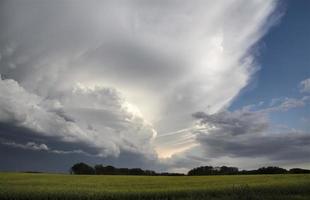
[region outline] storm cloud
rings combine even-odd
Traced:
[[[204,111],[193,115],[204,124],[212,124],[219,127],[228,137],[245,135],[249,132],[259,133],[268,126],[265,117],[255,113],[221,113],[250,81],[252,76],[260,67],[255,60],[256,44],[279,19],[282,13],[277,10],[278,1],[255,0],[217,1],[142,1],[138,0],[126,1],[46,1],[30,0],[22,1],[15,0],[0,2],[0,94],[0,123],[32,132],[32,137],[22,141],[17,140],[24,132],[14,133],[15,139],[2,131],[1,139],[11,137],[6,146],[30,150],[46,143],[48,149],[58,149],[69,152],[77,149],[99,158],[120,159],[119,163],[129,162],[126,156],[131,158],[137,155],[138,160],[150,159],[152,163],[160,157],[166,157],[195,146],[196,141],[192,134],[192,125],[197,120],[191,117],[195,111]],[[61,145],[51,148],[48,143],[40,142],[41,136]],[[203,134],[197,137],[202,145],[207,140]]]
[[[2,95],[0,98],[0,118],[2,123],[8,123],[29,129],[40,135],[55,137],[62,141],[76,143],[74,142],[84,143],[98,149],[98,154],[102,156],[113,155],[117,157],[122,148],[134,152],[143,152],[153,154],[151,141],[154,136],[155,132],[150,125],[146,124],[142,119],[128,111],[128,106],[113,89],[105,88],[85,89],[79,88],[75,88],[70,92],[63,94],[58,100],[52,99],[44,99],[37,95],[29,93],[24,89],[15,81],[10,79],[0,80],[0,90]]]
[[[232,111],[224,111],[213,114],[207,114],[202,112],[194,113],[192,117],[197,118],[199,126],[195,132],[197,141],[208,156],[215,158],[223,156],[238,157],[250,157],[255,158],[262,157],[267,158],[273,161],[286,160],[292,161],[293,160],[306,161],[310,152],[310,133],[304,131],[282,127],[278,127],[270,123],[269,115],[273,112],[283,112],[300,106],[304,106],[309,103],[308,99],[305,96],[300,99],[294,99],[286,98],[275,105],[271,107],[261,109],[253,110],[251,106],[238,110]]]

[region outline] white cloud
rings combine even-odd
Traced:
[[[287,111],[294,108],[303,107],[308,103],[310,99],[309,96],[305,96],[299,99],[297,98],[287,98],[289,97],[284,98],[280,98],[272,99],[271,103],[269,105],[271,106],[267,108],[261,110],[261,112],[272,112],[283,111]]]
[[[18,148],[26,150],[38,151],[42,151],[51,153],[60,154],[82,154],[88,156],[98,156],[96,155],[90,154],[82,150],[62,150],[52,149],[50,148],[45,144],[44,143],[40,144],[33,142],[28,142],[25,144],[18,143],[10,141],[1,141],[1,144],[4,145],[11,147]]]
[[[7,88],[8,97],[1,96],[1,121],[10,121],[33,129],[46,135],[58,136],[62,140],[74,142],[78,141],[100,148],[103,154],[117,155],[122,148],[133,151],[151,152],[152,146],[149,141],[153,139],[154,126],[159,135],[189,127],[193,122],[191,113],[202,110],[208,113],[215,113],[229,105],[243,87],[247,85],[252,75],[258,67],[252,54],[253,46],[276,20],[278,16],[269,17],[274,13],[277,1],[256,0],[216,1],[145,1],[135,0],[133,1],[87,1],[63,2],[45,1],[16,4],[11,1],[4,2],[0,11],[10,20],[0,24],[7,31],[1,35],[0,41],[7,46],[0,51],[2,55],[0,73],[11,80],[2,80],[1,84]],[[172,145],[156,139],[155,144],[158,149],[167,149]],[[107,88],[115,88],[119,94]],[[78,90],[71,91],[78,84]],[[106,89],[96,88],[97,84]],[[170,141],[180,137],[176,135]],[[16,100],[17,94],[22,96]],[[125,96],[123,101],[119,96]]]
[[[310,78],[309,78],[307,79],[306,79],[300,82],[300,91],[303,93],[310,93]]]
[[[26,150],[42,151],[48,151],[49,149],[46,144],[37,144],[33,142],[29,142],[25,144],[21,144],[13,142],[2,142],[1,144],[17,148],[28,149]]]
[[[73,90],[61,94],[59,99],[46,99],[28,92],[15,81],[10,79],[4,80],[0,79],[0,115],[0,122],[7,123],[27,128],[39,135],[58,138],[57,140],[72,143],[81,143],[97,149],[98,155],[105,156],[117,156],[123,150],[136,153],[141,153],[150,156],[154,156],[152,141],[155,133],[152,127],[145,122],[141,117],[136,115],[123,106],[125,100],[121,98],[115,90],[108,88],[83,89],[78,87]]]

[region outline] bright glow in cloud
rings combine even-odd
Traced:
[[[52,99],[46,99],[28,92],[15,81],[10,79],[4,80],[0,79],[0,116],[0,122],[31,129],[37,134],[49,137],[55,137],[64,142],[73,143],[81,143],[97,149],[97,156],[118,156],[122,150],[135,153],[142,153],[148,156],[155,157],[155,153],[153,152],[152,141],[156,133],[152,127],[148,124],[139,116],[122,105],[131,105],[123,100],[115,90],[108,88],[98,88],[92,89],[75,87],[72,91],[68,91],[62,94],[58,100]]]
[[[197,125],[188,131],[194,138],[197,145],[183,152],[174,154],[169,159],[163,160],[167,165],[173,169],[177,167],[187,168],[183,172],[191,168],[203,165],[213,165],[217,166],[222,165],[239,166],[250,169],[258,166],[271,165],[286,165],[291,166],[297,163],[305,165],[309,163],[310,143],[310,136],[309,131],[297,130],[286,126],[282,124],[273,124],[269,118],[270,114],[278,112],[286,112],[292,109],[309,106],[310,100],[308,96],[304,96],[299,99],[289,98],[280,99],[271,106],[263,108],[261,104],[246,106],[240,109],[233,111],[224,110],[213,114],[207,114],[203,112],[198,112],[192,115],[197,121]]]
[[[3,46],[0,50],[1,56],[0,74],[10,80],[1,80],[2,90],[8,92],[8,96],[1,96],[1,113],[0,118],[2,122],[12,121],[46,135],[58,136],[62,140],[73,142],[82,142],[99,149],[102,155],[117,155],[123,150],[147,153],[153,155],[153,139],[157,132],[158,136],[154,144],[163,158],[196,145],[187,131],[164,138],[161,134],[175,132],[192,126],[193,122],[191,114],[202,110],[208,113],[215,113],[228,106],[241,89],[246,86],[257,67],[251,54],[253,46],[274,22],[275,18],[271,16],[276,8],[276,1],[268,0],[204,1],[134,1],[87,1],[63,2],[45,1],[15,4],[13,0],[4,2],[0,12],[7,16],[8,22],[0,21],[1,25],[6,31],[0,37],[0,41]],[[11,110],[4,110],[9,105]],[[13,94],[10,89],[16,90]]]

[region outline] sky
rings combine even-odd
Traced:
[[[43,171],[66,172],[75,162],[85,162],[91,164],[113,165],[117,167],[137,167],[159,171],[182,172],[201,165],[236,166],[242,169],[251,169],[269,165],[310,168],[310,26],[308,22],[310,3],[306,0],[256,0],[212,1],[200,0],[192,2],[183,0],[149,1],[134,0],[74,1],[2,0],[0,6],[0,171]]]

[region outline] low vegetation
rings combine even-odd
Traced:
[[[70,172],[71,174],[82,175],[80,174],[89,175],[135,175],[154,176],[160,175],[167,176],[183,176],[186,174],[176,173],[167,173],[169,172],[158,173],[154,171],[150,170],[145,170],[138,168],[130,168],[132,169],[126,168],[118,168],[111,166],[96,165],[93,167],[88,165],[84,163],[77,163],[71,167]]]
[[[206,166],[202,166],[190,170],[187,175],[191,176],[208,175],[227,175],[262,174],[305,174],[310,173],[310,170],[306,169],[295,168],[288,170],[278,167],[271,166],[267,167],[263,167],[255,170],[243,170],[239,171],[239,169],[235,167],[229,167],[225,166],[219,167]],[[138,168],[131,168],[133,169],[125,168],[118,168],[111,166],[96,165],[93,167],[87,164],[83,163],[77,163],[71,167],[70,172],[72,174],[76,174],[99,175],[133,175],[156,176],[183,176],[186,174],[176,173],[172,173],[164,172],[160,173],[150,170],[145,170]]]
[[[238,168],[234,167],[229,167],[225,166],[219,167],[206,166],[202,166],[202,167],[195,168],[189,171],[188,175],[192,176],[207,175],[248,175],[253,174],[251,175],[258,174],[309,174],[310,170],[306,169],[297,168],[293,168],[289,170],[287,170],[283,168],[272,166],[266,167],[262,167],[258,169],[254,170],[238,170]]]
[[[78,200],[82,199],[107,200],[125,200],[129,199],[136,200],[150,199],[155,200],[175,200],[180,199],[184,200],[189,199],[196,200],[209,199],[222,200],[226,199],[245,200],[255,200],[282,199],[286,200],[295,199],[303,200],[310,199],[310,174],[291,174],[269,175],[238,175],[232,176],[228,175],[208,176],[142,176],[104,175],[100,176],[94,175],[80,175],[32,173],[0,173],[0,200],[42,200]]]

